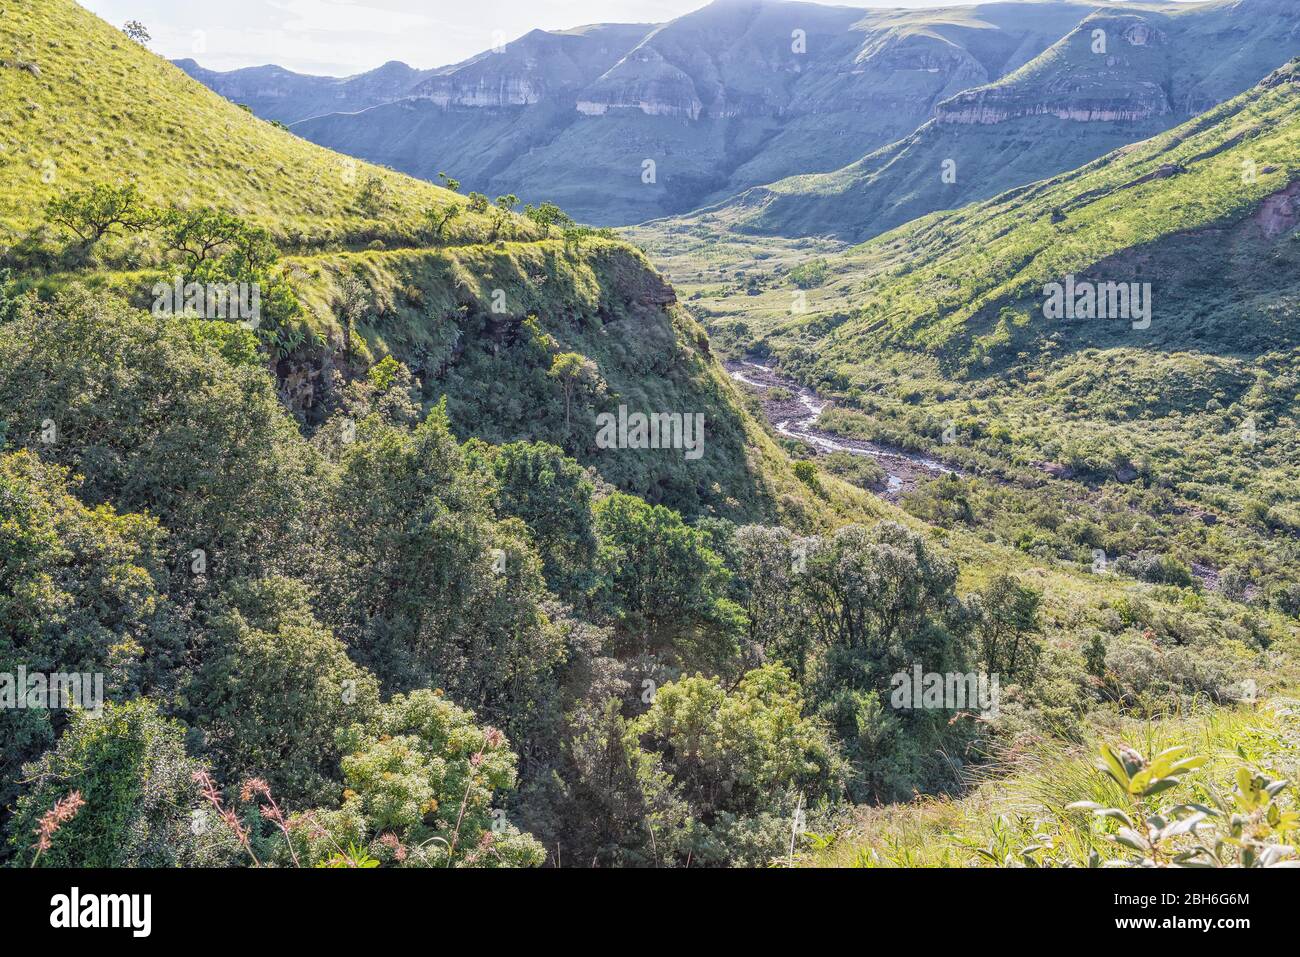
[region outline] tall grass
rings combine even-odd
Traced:
[[[1300,771],[1300,701],[1281,696],[1256,707],[1197,709],[1162,720],[1107,715],[1093,726],[1090,743],[1076,748],[1046,741],[1006,753],[970,777],[971,790],[959,799],[925,797],[910,803],[863,809],[851,829],[835,839],[809,863],[818,866],[894,867],[1087,866],[1093,851],[1102,862],[1119,856],[1115,845],[1105,837],[1109,827],[1089,814],[1066,808],[1073,802],[1092,801],[1107,807],[1125,807],[1128,799],[1112,779],[1094,768],[1094,756],[1099,742],[1124,743],[1148,756],[1180,744],[1209,761],[1166,795],[1167,803],[1207,801],[1213,793],[1229,791],[1235,769],[1245,763],[1272,776],[1294,780]]]

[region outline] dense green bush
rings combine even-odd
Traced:
[[[8,825],[9,843],[20,863],[29,863],[37,856],[33,845],[39,819],[61,799],[75,791],[86,804],[51,837],[51,847],[39,856],[43,866],[102,867],[148,867],[207,866],[228,861],[236,848],[228,832],[218,825],[195,827],[201,801],[195,775],[203,766],[185,754],[183,727],[160,716],[153,702],[140,699],[120,705],[108,704],[100,718],[79,711],[55,747],[24,770],[29,782]]]
[[[0,334],[0,400],[11,444],[26,446],[85,477],[78,496],[91,503],[111,502],[121,511],[148,512],[170,532],[174,583],[191,579],[191,552],[201,550],[207,575],[231,576],[274,569],[304,544],[315,456],[279,402],[273,380],[262,369],[229,362],[198,322],[184,322],[131,309],[116,300],[74,291],[56,301],[27,308]]]
[[[591,572],[597,544],[593,516],[594,486],[587,473],[555,446],[545,444],[511,443],[493,451],[487,446],[482,447],[491,459],[491,473],[495,486],[494,505],[500,517],[514,517],[524,522],[531,532],[542,560],[547,582],[559,595],[577,597],[591,587]]]
[[[175,669],[184,661],[185,633],[166,594],[165,535],[154,520],[140,515],[119,515],[110,505],[89,509],[70,494],[68,473],[61,467],[44,463],[31,452],[0,453],[0,672],[15,680],[20,667],[28,674],[73,673],[93,676],[99,676],[106,698],[118,700],[174,686]],[[67,710],[0,707],[0,805],[9,805],[15,796],[21,765],[51,746],[67,719]]]
[[[719,557],[709,549],[700,533],[684,524],[678,514],[662,506],[653,506],[629,495],[614,492],[596,505],[598,597],[614,620],[623,655],[664,654],[685,669],[700,667],[716,672],[735,660],[737,633],[740,625],[739,610],[725,595],[728,573]]]
[[[827,727],[819,719],[806,716],[801,689],[783,667],[772,664],[749,672],[731,692],[717,680],[697,675],[669,683],[658,690],[651,708],[630,727],[644,749],[658,755],[659,765],[690,810],[685,835],[677,849],[701,864],[763,864],[778,857],[804,827],[797,815],[805,808],[838,795],[839,757]]]
[[[256,776],[266,780],[279,800],[291,807],[327,800],[335,794],[341,756],[337,733],[353,724],[370,722],[378,705],[377,681],[370,673],[350,660],[345,647],[313,616],[304,586],[289,579],[234,583],[207,614],[202,667],[184,697],[219,774],[232,783]]]
[[[452,704],[439,692],[423,690],[396,696],[381,709],[375,725],[354,725],[339,737],[349,755],[343,759],[344,797],[340,810],[307,811],[292,818],[288,826],[307,863],[326,863],[354,844],[369,844],[369,853],[384,862],[407,866],[538,866],[546,855],[540,844],[511,825],[495,800],[516,785],[516,757],[501,731],[474,723],[474,714]]]

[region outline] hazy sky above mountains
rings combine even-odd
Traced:
[[[497,35],[510,41],[532,29],[561,29],[597,22],[663,22],[706,5],[707,0],[416,0],[79,0],[81,4],[117,26],[132,18],[143,22],[153,36],[152,49],[171,59],[192,57],[207,68],[226,70],[272,62],[303,73],[346,75],[366,71],[390,60],[401,60],[422,69],[458,62],[493,46]],[[967,5],[980,0],[860,0],[843,3],[821,0],[825,5],[908,8]]]
[[[663,22],[706,5],[706,0],[415,0],[80,0],[81,4],[118,27],[130,18],[142,21],[154,38],[150,48],[169,58],[192,57],[207,68],[225,70],[271,62],[304,73],[347,75],[368,70],[394,58],[423,69],[458,62],[493,46],[497,32],[509,41],[535,28],[561,29],[597,22]],[[958,6],[976,0],[898,0],[839,3],[827,0],[828,5],[900,7]]]

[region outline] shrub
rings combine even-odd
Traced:
[[[349,753],[342,763],[346,789],[342,808],[336,812],[321,810],[296,815],[289,823],[302,859],[316,864],[329,863],[350,844],[368,840],[369,853],[382,862],[405,866],[539,866],[546,856],[539,842],[504,821],[504,811],[493,806],[497,793],[512,790],[516,781],[516,757],[501,731],[474,723],[474,714],[451,703],[440,692],[423,690],[396,696],[382,708],[375,726],[356,724],[339,738]]]
[[[802,693],[788,671],[780,665],[768,665],[747,673],[734,690],[728,691],[718,680],[695,675],[659,687],[651,708],[631,725],[643,748],[657,755],[663,769],[703,830],[692,834],[688,846],[699,863],[765,863],[778,856],[798,826],[796,810],[836,793],[839,759],[826,726],[816,718],[804,717]],[[736,860],[731,852],[739,845],[752,843],[746,859]]]
[[[825,282],[829,275],[829,267],[827,261],[823,259],[814,259],[793,268],[789,271],[788,276],[792,284],[798,288],[806,290],[820,286]]]
[[[37,854],[31,846],[39,819],[69,792],[78,792],[86,805],[51,838],[51,847],[41,855],[40,865],[54,867],[150,867],[203,866],[226,862],[234,850],[232,838],[222,827],[193,827],[200,800],[195,775],[203,766],[185,754],[182,726],[160,716],[155,705],[145,698],[119,705],[108,703],[101,718],[79,711],[55,749],[26,767],[25,776],[32,782],[20,798],[9,826],[9,841],[20,863],[30,863]]]
[[[793,463],[793,471],[796,478],[813,490],[820,491],[821,487],[816,464],[807,460],[801,460]]]
[[[1220,701],[1229,697],[1230,665],[1203,648],[1195,649],[1183,647],[1164,648],[1149,640],[1131,636],[1113,638],[1107,649],[1105,659],[1108,690],[1115,698],[1125,705],[1146,705],[1173,702],[1181,697],[1203,694]]]

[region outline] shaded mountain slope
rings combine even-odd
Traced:
[[[300,74],[271,64],[223,72],[205,69],[192,58],[173,61],[189,75],[229,100],[247,106],[258,116],[287,124],[323,114],[357,112],[406,96],[422,81],[435,72],[430,70],[419,70],[397,61],[391,61],[374,70],[344,78],[325,77]]]
[[[1145,140],[1250,87],[1300,50],[1300,8],[1270,0],[1221,0],[1187,7],[1097,11],[1031,61],[1003,78],[955,94],[934,105],[933,117],[913,133],[833,173],[794,177],[749,191],[709,211],[734,229],[787,236],[830,235],[849,242],[864,240],[936,209],[952,208],[1077,167],[1128,143]]]
[[[1295,280],[1300,271],[1300,61],[1295,61],[1243,95],[1151,140],[1119,150],[1074,171],[954,211],[931,215],[838,255],[824,255],[820,274],[801,291],[791,273],[768,271],[722,286],[709,276],[682,283],[683,291],[724,349],[749,344],[787,373],[837,399],[848,410],[826,425],[850,435],[906,445],[980,474],[1030,471],[1098,483],[1137,484],[1166,499],[1161,509],[1239,525],[1285,551],[1300,529],[1297,447],[1292,440],[1300,401],[1300,309]],[[1054,283],[1078,290],[1072,318],[1048,311]],[[1119,288],[1143,302],[1141,313],[1119,311]],[[1090,291],[1104,307],[1089,312],[1083,304]]]

